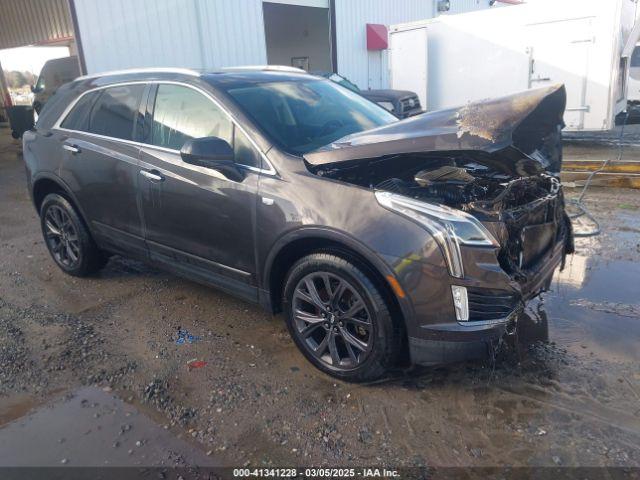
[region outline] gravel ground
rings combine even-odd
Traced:
[[[441,368],[404,370],[375,385],[350,385],[333,380],[310,367],[290,340],[282,320],[225,294],[115,256],[101,274],[88,280],[66,277],[51,261],[40,236],[38,221],[25,190],[23,167],[18,145],[7,138],[7,130],[0,129],[0,348],[0,426],[20,417],[31,408],[87,385],[110,389],[121,398],[226,465],[269,465],[518,466],[523,465],[640,466],[640,332],[639,303],[635,286],[640,278],[640,191],[592,189],[587,203],[601,223],[604,235],[578,241],[578,251],[569,261],[567,271],[558,276],[550,292],[531,304],[522,320],[518,336],[501,345],[493,359]],[[186,330],[199,338],[178,345],[179,330]],[[207,362],[200,368],[187,367],[195,359]]]

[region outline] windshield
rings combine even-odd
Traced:
[[[34,92],[39,92],[43,90],[44,90],[45,86],[44,81],[44,76],[42,75],[40,75],[34,88]]]
[[[266,133],[282,148],[289,153],[296,155],[302,155],[348,135],[395,122],[397,118],[384,109],[357,94],[330,81],[313,79],[302,81],[282,81],[245,85],[225,90],[257,124]]]

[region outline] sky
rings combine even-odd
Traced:
[[[37,47],[21,47],[17,48],[0,50],[0,62],[2,65],[2,69],[8,71],[12,70],[25,71],[29,71],[38,76],[42,67],[47,60],[69,56],[69,47]]]

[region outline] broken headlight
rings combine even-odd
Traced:
[[[464,274],[460,249],[460,245],[484,246],[497,247],[498,243],[488,230],[474,217],[464,212],[441,205],[422,202],[400,195],[389,192],[379,191],[374,194],[379,204],[388,209],[399,213],[417,222],[431,233],[441,249],[446,260],[449,272],[453,277],[462,278]]]

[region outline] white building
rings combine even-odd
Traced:
[[[363,88],[388,88],[389,79],[387,50],[367,50],[367,24],[389,25],[431,18],[439,14],[456,13],[488,8],[491,0],[189,0],[70,0],[80,58],[87,73],[138,67],[185,67],[211,69],[227,66],[277,64],[300,66],[312,71],[336,71]]]

